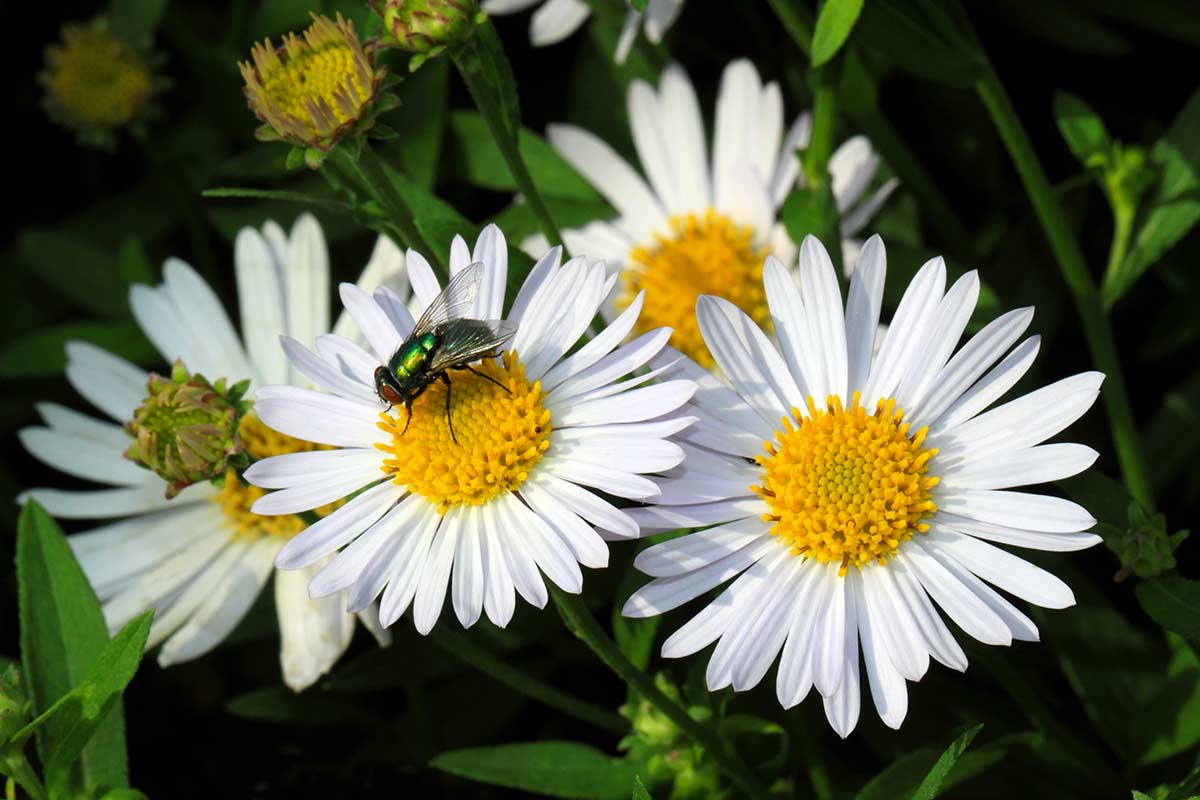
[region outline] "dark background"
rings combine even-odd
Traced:
[[[155,265],[175,254],[196,265],[235,309],[230,245],[235,228],[273,216],[286,226],[299,208],[202,199],[200,189],[249,181],[231,178],[250,152],[263,158],[260,186],[282,172],[283,148],[253,144],[254,117],[246,110],[234,61],[247,55],[253,36],[281,32],[257,3],[213,4],[175,0],[154,43],[171,82],[146,142],[124,138],[113,154],[84,150],[39,108],[41,49],[67,20],[87,20],[101,10],[95,3],[0,4],[0,26],[8,32],[7,192],[0,262],[8,281],[0,321],[4,347],[44,325],[100,319],[95,309],[60,285],[92,253],[113,256],[127,236],[136,236]],[[613,750],[610,736],[530,702],[470,668],[401,619],[392,649],[380,655],[363,630],[327,684],[294,703],[280,684],[270,590],[229,643],[203,660],[163,671],[149,658],[125,697],[133,784],[152,797],[394,797],[410,790],[434,796],[510,797],[514,794],[450,778],[424,766],[431,757],[449,748],[543,739],[574,739]],[[1105,263],[1112,223],[1104,200],[1064,145],[1052,118],[1052,93],[1064,88],[1091,103],[1116,139],[1147,146],[1157,139],[1196,87],[1199,28],[1181,23],[1156,32],[1112,2],[1093,15],[1084,2],[970,3],[969,12],[1074,223],[1096,275]],[[978,268],[1005,308],[1038,304],[1033,330],[1046,337],[1031,385],[1091,368],[1074,309],[1021,186],[982,106],[973,93],[893,70],[881,84],[881,108],[936,181],[971,236],[974,253],[953,252],[903,187],[877,222],[889,244],[889,288],[920,266],[900,259],[945,251],[953,266]],[[1029,727],[970,650],[972,668],[963,676],[936,667],[910,690],[910,714],[899,734],[881,726],[866,695],[859,730],[845,743],[829,732],[815,694],[793,712],[781,714],[769,680],[734,703],[735,709],[780,721],[791,731],[799,797],[806,794],[805,759],[824,759],[840,788],[851,791],[897,756],[921,746],[945,747],[956,724],[986,720],[985,738]],[[1167,254],[1119,305],[1113,320],[1139,422],[1158,412],[1165,394],[1193,374],[1200,354],[1194,312],[1198,237],[1191,235]],[[750,57],[765,77],[783,81],[788,120],[801,109],[803,59],[764,4],[690,1],[667,41],[672,57],[687,67],[710,118],[721,71],[732,58]],[[607,56],[584,30],[551,49],[527,46],[528,13],[495,20],[517,74],[525,124],[538,132],[550,121],[574,119],[628,143],[620,97],[596,82]],[[624,688],[564,631],[552,608],[540,613],[522,603],[507,635],[477,630],[470,634],[552,684],[613,708],[624,701]],[[25,487],[71,483],[25,454],[13,434],[36,421],[32,403],[46,398],[84,409],[50,358],[38,369],[4,368],[5,390],[0,397],[0,497],[12,510],[0,517],[0,563],[12,564],[17,493]],[[997,654],[1030,677],[1060,720],[1102,754],[1109,752],[1059,667],[1064,637],[1049,646],[1021,644]],[[1159,633],[1133,602],[1129,585],[1110,582],[1118,562],[1107,549],[1045,559],[1081,596],[1105,598],[1158,645]],[[1061,796],[1103,796],[1105,789],[1062,787],[1043,762],[1018,752],[1006,766],[953,791],[950,796],[997,797],[1058,786]],[[318,214],[330,240],[335,279],[353,279],[368,255],[374,236],[333,215]],[[451,161],[438,167],[437,192],[475,222],[504,209],[510,197],[465,184]],[[1190,470],[1155,488],[1171,530],[1187,526],[1197,506],[1200,474]],[[616,581],[631,560],[632,547],[616,547],[609,571],[588,574],[587,594],[606,621]],[[16,576],[0,569],[0,655],[17,656]],[[1070,433],[1103,453],[1096,469],[1118,475],[1099,403]],[[259,689],[273,691],[285,725],[229,713],[229,700]],[[1180,776],[1190,757],[1180,757],[1124,777],[1139,788]],[[65,228],[88,246],[59,250],[38,245]],[[469,108],[467,93],[452,74],[450,108]],[[1176,446],[1196,450],[1200,434],[1184,426]],[[1147,3],[1188,18],[1192,4]],[[1111,36],[1094,35],[1078,22],[1081,14]],[[1196,564],[1185,545],[1180,568],[1186,575]],[[680,679],[697,658],[669,666]],[[685,618],[677,611],[663,623],[671,631]],[[99,255],[96,271],[112,267]],[[841,119],[843,137],[855,127]]]

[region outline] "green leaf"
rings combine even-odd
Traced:
[[[817,21],[813,37],[812,52],[812,66],[818,67],[832,59],[845,42],[858,19],[863,7],[863,0],[827,0],[822,6]]]
[[[168,0],[112,0],[108,15],[109,23],[114,33],[132,43],[139,44],[153,35],[167,8]]]
[[[1091,159],[1095,156],[1109,153],[1112,143],[1103,122],[1087,104],[1079,98],[1071,94],[1060,91],[1054,94],[1054,116],[1061,134],[1078,161],[1085,166],[1090,166]]]
[[[345,727],[369,729],[380,724],[378,717],[356,704],[348,702],[314,691],[298,694],[282,687],[268,687],[244,693],[226,702],[226,710],[237,717],[265,722],[318,727]]]
[[[1142,765],[1154,764],[1192,749],[1200,740],[1200,661],[1192,647],[1180,637],[1168,633],[1167,637],[1170,656],[1165,669],[1161,665],[1153,678],[1153,685],[1138,711],[1146,721],[1138,761]]]
[[[937,0],[872,0],[865,8],[858,26],[857,41],[884,54],[899,67],[934,81],[962,87],[972,86],[981,73],[981,62],[978,54],[964,34],[947,15],[945,6]]]
[[[1163,396],[1161,406],[1144,427],[1143,440],[1154,486],[1160,491],[1168,488],[1180,477],[1191,473],[1191,467],[1200,448],[1200,370],[1196,370]]]
[[[935,766],[944,753],[932,748],[922,748],[901,756],[870,780],[857,795],[857,800],[891,800],[911,797]],[[948,790],[983,773],[1006,760],[1016,748],[1025,747],[1033,751],[1038,751],[1044,736],[1034,733],[1021,733],[1007,736],[961,755],[947,774],[942,785],[942,790]]]
[[[1157,623],[1164,628],[1194,641],[1200,641],[1200,582],[1170,575],[1165,575],[1139,582],[1135,589],[1137,597],[1144,611]]]
[[[139,327],[133,322],[113,321],[109,322],[78,322],[40,327],[0,348],[0,377],[13,378],[41,378],[61,375],[66,364],[65,343],[75,340],[88,341],[137,364],[149,364],[159,357]]]
[[[660,620],[657,616],[639,619],[626,617],[619,611],[625,602],[645,580],[634,569],[627,569],[623,575],[619,584],[613,608],[612,622],[614,639],[619,649],[638,669],[645,671],[653,654],[654,644]]]
[[[383,149],[390,155],[394,154],[397,162],[416,184],[429,191],[433,188],[438,168],[442,161],[441,154],[449,88],[449,62],[445,59],[434,59],[408,78],[400,88],[403,105],[400,109],[387,115],[387,119],[398,134],[398,139]]]
[[[823,188],[809,187],[797,188],[789,194],[780,210],[780,216],[791,239],[795,242],[800,242],[808,235],[814,235],[824,244],[835,267],[840,275],[842,257],[837,206],[832,191],[832,185],[829,181]]]
[[[109,640],[99,603],[59,527],[41,507],[31,500],[23,508],[18,526],[17,559],[21,651],[25,681],[36,715],[44,712],[86,679]],[[69,782],[73,789],[81,792],[128,785],[122,704],[116,700],[79,756]],[[37,731],[38,748],[43,763],[48,763],[69,736],[72,728],[69,719],[56,717],[49,720]]]
[[[285,202],[305,204],[320,208],[334,209],[346,212],[352,211],[351,207],[346,203],[340,200],[308,193],[284,190],[267,190],[239,187],[219,187],[205,190],[201,193],[204,198],[243,198],[277,200]]]
[[[938,794],[948,774],[982,728],[983,724],[979,724],[960,735],[943,753],[938,759],[912,796],[912,800],[933,800]]]
[[[121,694],[136,673],[150,629],[154,612],[149,610],[128,622],[104,648],[89,669],[78,700],[71,703],[65,713],[70,715],[64,722],[65,735],[57,744],[46,765],[47,787],[52,795],[58,794],[68,786],[72,767],[83,749],[97,731],[113,707],[120,702]]]
[[[125,288],[113,252],[85,237],[61,228],[27,228],[18,235],[18,246],[23,260],[31,273],[83,308],[107,317],[128,317],[129,313]]]
[[[506,192],[518,191],[518,187],[499,149],[491,137],[485,121],[476,112],[458,111],[450,115],[448,130],[448,159],[460,178],[479,187]],[[587,181],[538,135],[526,129],[521,129],[519,149],[532,177],[546,198],[563,198],[595,204],[604,204],[603,199]]]
[[[627,798],[637,775],[635,765],[611,757],[588,745],[565,741],[545,741],[456,750],[443,753],[431,761],[431,766],[451,774],[479,782],[563,798],[577,798],[583,800],[606,800],[610,798]]]
[[[117,259],[117,269],[124,283],[128,286],[139,284],[153,284],[155,280],[155,272],[140,238],[134,235],[129,235],[123,241]]]
[[[1150,158],[1160,171],[1161,178],[1151,197],[1148,210],[1142,218],[1129,251],[1113,279],[1105,282],[1104,301],[1110,305],[1126,293],[1148,268],[1181,239],[1200,219],[1200,90],[1196,90],[1189,99],[1161,140],[1152,147]]]
[[[653,800],[652,796],[646,788],[639,777],[635,775],[631,800]]]

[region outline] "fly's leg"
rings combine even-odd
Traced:
[[[468,371],[477,376],[489,381],[503,389],[511,395],[513,390],[488,375],[477,370],[469,365],[463,365],[456,368]]]
[[[404,405],[406,412],[406,423],[402,432],[402,437],[406,433],[411,422],[412,412],[412,406],[413,400],[410,398],[405,400]]]
[[[452,439],[457,446],[458,443],[454,432],[451,411],[451,382],[447,373],[443,371],[440,374],[440,379],[446,384],[446,392],[445,413]]]

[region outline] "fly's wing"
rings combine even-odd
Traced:
[[[462,319],[449,321],[442,327],[442,343],[430,360],[429,368],[431,372],[437,372],[472,362],[491,355],[515,334],[516,326],[501,320],[488,320]]]
[[[414,338],[431,331],[441,325],[455,319],[463,318],[471,311],[478,293],[484,270],[483,262],[476,262],[464,268],[452,278],[426,309],[416,323],[410,338]]]

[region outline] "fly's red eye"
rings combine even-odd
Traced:
[[[401,405],[404,403],[404,399],[390,386],[385,385],[380,388],[380,394],[384,400],[394,405]]]

